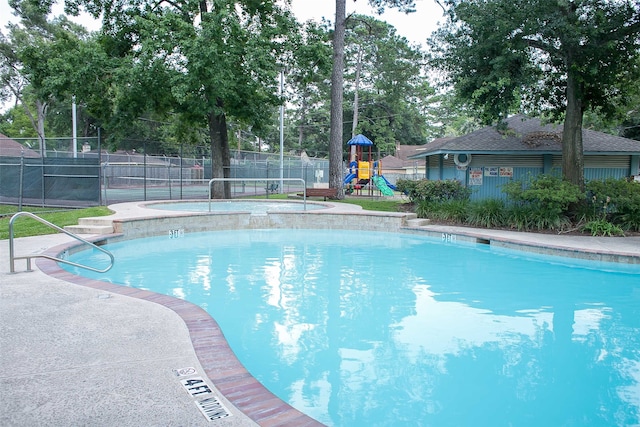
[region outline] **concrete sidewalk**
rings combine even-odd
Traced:
[[[50,277],[34,267],[34,271],[25,273],[26,261],[16,260],[16,273],[9,273],[8,240],[0,241],[0,324],[0,426],[248,426],[257,425],[225,401],[208,380],[197,358],[185,323],[176,313],[164,306],[139,299],[73,284]],[[208,420],[174,371],[193,367],[232,415],[215,421]],[[15,246],[17,255],[39,252],[72,240],[64,234],[16,239]]]

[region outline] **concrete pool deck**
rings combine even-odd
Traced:
[[[16,273],[10,273],[8,240],[0,241],[0,367],[0,426],[68,426],[75,425],[110,426],[297,426],[318,424],[265,393],[234,361],[214,320],[192,304],[144,291],[108,284],[81,280],[55,270],[53,261],[41,260],[31,263],[34,271],[26,273],[24,260],[16,261]],[[604,257],[640,263],[640,237],[613,238],[527,233],[430,225],[408,216],[407,231],[470,239],[510,247],[522,247],[536,252],[565,251],[571,256],[578,254],[586,258]],[[15,239],[16,255],[46,252],[71,243],[72,239],[62,234]],[[118,211],[117,218],[146,218],[150,212],[127,203],[126,209]],[[203,414],[225,414],[219,403],[210,399],[201,411],[198,404],[214,396],[231,415],[210,422]],[[358,210],[346,206],[334,205],[332,211],[358,215]],[[81,234],[85,238],[97,237],[89,234]]]

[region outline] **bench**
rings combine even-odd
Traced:
[[[338,189],[336,188],[306,188],[306,197],[323,197],[325,201],[329,198],[336,198]],[[304,193],[298,193],[298,196],[304,197]]]

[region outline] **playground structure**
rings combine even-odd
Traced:
[[[382,167],[380,159],[374,162],[372,152],[373,142],[363,135],[358,134],[346,143],[350,146],[350,159],[348,172],[344,179],[345,193],[350,194],[355,193],[359,195],[366,194],[372,196],[377,188],[384,196],[392,196],[396,187],[387,180],[382,173]]]

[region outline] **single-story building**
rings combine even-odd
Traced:
[[[507,130],[501,132],[494,126],[489,126],[463,136],[452,138],[441,138],[419,147],[420,151],[408,157],[414,160],[423,159],[426,179],[434,180],[456,179],[473,189],[472,199],[495,198],[502,198],[501,186],[510,180],[562,170],[562,125],[544,124],[540,120],[519,115],[507,119]],[[640,141],[620,137],[583,128],[584,171],[586,181],[597,179],[632,177],[640,177]]]
[[[397,174],[404,175],[406,174],[405,163],[404,161],[392,155],[388,155],[381,159],[381,165],[383,169],[384,174]]]
[[[18,157],[39,158],[41,157],[38,151],[33,150],[8,137],[5,135],[0,133],[0,157]]]

